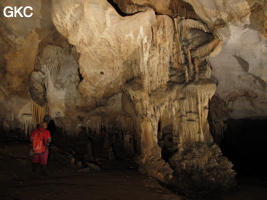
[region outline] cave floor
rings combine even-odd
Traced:
[[[27,155],[27,145],[15,144],[10,145],[0,146],[0,200],[23,200],[61,199],[65,200],[72,199],[112,200],[145,200],[149,199],[158,200],[188,200],[188,198],[175,194],[158,184],[154,179],[140,173],[135,169],[114,170],[86,171],[81,172],[76,169],[64,165],[57,160],[49,160],[48,171],[47,169],[48,177],[42,178],[39,176],[33,177],[31,173],[31,162]],[[222,195],[204,195],[189,199],[206,200],[267,200],[267,181],[260,180],[244,177],[239,182],[237,190],[231,193]]]

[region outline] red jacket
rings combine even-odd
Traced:
[[[46,147],[48,140],[48,138],[51,138],[50,131],[45,129],[41,127],[42,128],[36,129],[32,132],[31,137],[32,139],[35,135],[35,134],[39,133],[37,132],[39,131],[43,133],[43,137],[45,145]]]

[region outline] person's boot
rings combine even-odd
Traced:
[[[36,176],[36,172],[38,167],[38,163],[32,163],[32,176],[35,177]]]
[[[41,177],[43,177],[47,176],[46,169],[46,165],[42,165],[41,173]]]

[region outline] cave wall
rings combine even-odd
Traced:
[[[266,17],[264,13],[264,8],[265,4],[261,1],[248,1],[246,6],[249,11],[239,23],[232,24],[232,22],[227,25],[228,29],[227,34],[225,37],[222,51],[220,52],[218,56],[209,59],[214,71],[212,72],[218,83],[217,94],[223,101],[225,101],[230,111],[226,118],[245,118],[265,116],[266,114],[266,73],[264,68],[266,61],[265,54],[266,56],[266,48],[264,44],[266,41],[266,29],[264,23],[266,21]]]
[[[27,138],[32,130],[43,118],[54,123],[56,128],[53,134],[55,144],[62,146],[81,141],[88,146],[91,139],[98,144],[97,155],[107,157],[111,147],[118,158],[123,159],[137,155],[140,170],[164,182],[184,190],[188,187],[193,190],[223,190],[233,187],[235,173],[232,169],[232,164],[223,155],[213,140],[219,141],[222,136],[225,120],[231,117],[237,118],[261,116],[265,115],[265,40],[265,29],[262,25],[266,20],[264,9],[266,5],[260,1],[252,1],[238,0],[234,3],[227,0],[205,1],[188,0],[150,1],[127,0],[123,1],[43,0],[22,2],[14,0],[0,2],[1,11],[7,5],[32,5],[34,12],[32,18],[5,18],[2,12],[0,18],[0,65],[1,69],[0,104],[3,109],[0,116],[1,126],[1,138]],[[213,137],[210,133],[211,126]]]

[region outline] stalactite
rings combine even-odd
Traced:
[[[185,82],[188,83],[189,82],[189,78],[188,69],[186,65],[184,66],[185,74]]]
[[[148,68],[148,64],[146,63],[148,63],[149,51],[151,44],[151,42],[146,40],[143,41],[143,46],[142,44],[144,57],[145,69],[146,77],[148,81],[146,83],[145,87],[147,91],[150,91],[151,89],[150,80],[148,72],[149,72]]]
[[[201,137],[203,137],[203,133],[202,120],[202,100],[201,96],[202,97],[201,95],[203,95],[203,91],[198,88],[197,92],[196,90],[197,96],[198,112],[199,122],[200,134],[201,132]],[[200,138],[203,139],[205,138]]]
[[[181,18],[182,24],[181,22],[182,26],[181,37],[181,41],[180,39],[181,42],[185,39],[187,31],[186,30],[185,22],[185,18]]]
[[[221,145],[221,141],[224,137],[224,121],[220,120],[215,120],[217,121],[213,121],[211,125],[212,131],[213,134],[214,132],[214,137],[213,135],[215,143],[218,143],[216,144]]]
[[[43,121],[46,111],[46,105],[42,106],[40,106],[37,104],[32,100],[30,102],[32,114],[32,121],[33,125],[35,125],[41,123]]]
[[[25,136],[29,137],[32,130],[34,128],[33,123],[32,115],[30,114],[23,114],[21,117],[22,127],[20,127],[24,130]]]
[[[195,81],[198,81],[199,77],[199,66],[198,68],[199,63],[197,59],[194,59],[195,75]]]
[[[194,72],[193,69],[194,68],[192,63],[192,59],[190,49],[186,49],[188,61],[189,67],[189,77],[192,78]]]

